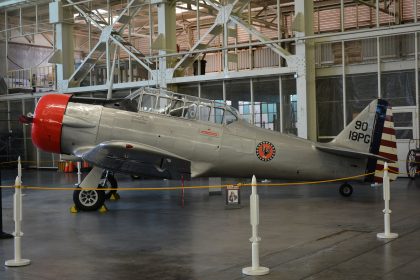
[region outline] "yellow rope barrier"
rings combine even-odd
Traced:
[[[234,186],[231,184],[229,185],[220,185],[188,186],[162,187],[130,187],[108,188],[104,188],[101,190],[112,191],[110,190],[125,191],[147,191],[166,190],[199,189],[224,188],[228,186]],[[276,186],[280,187],[302,185],[310,185],[326,183],[350,180],[366,176],[372,175],[376,172],[367,173],[358,175],[340,178],[326,180],[312,181],[295,182],[281,183],[259,183],[255,186]],[[36,190],[52,190],[69,191],[82,190],[78,187],[53,187],[31,186],[22,186],[21,189]],[[240,187],[248,187],[253,185],[250,183],[238,183],[237,186]],[[96,190],[99,188],[83,188],[83,190]],[[0,188],[14,188],[14,186],[0,186]]]
[[[353,176],[340,178],[326,180],[314,181],[294,182],[290,183],[286,183],[258,184],[256,185],[271,186],[288,186],[297,185],[316,184],[327,183],[341,181],[345,181],[362,177],[372,175],[376,172],[370,172],[372,173],[367,173]],[[252,184],[243,184],[243,186],[252,186]]]
[[[55,161],[47,160],[49,161],[32,161],[26,160],[28,161],[21,160],[21,163],[55,163],[60,162],[59,160]],[[16,160],[13,161],[1,162],[0,165],[5,165],[19,162]],[[409,162],[413,163],[420,164],[420,162],[415,161],[399,160],[397,161],[400,162]]]
[[[186,186],[164,187],[130,187],[108,188],[102,188],[102,190],[110,191],[114,190],[119,191],[146,191],[167,190],[198,189],[225,188],[228,186],[234,186],[234,184],[226,185],[215,185],[193,186]],[[371,172],[347,177],[333,179],[314,181],[293,182],[281,183],[259,183],[255,186],[266,186],[270,187],[274,186],[281,187],[289,186],[306,185],[310,185],[342,181],[346,181],[375,174],[375,172]],[[22,189],[35,190],[52,190],[69,191],[82,190],[78,187],[53,187],[31,186],[21,186]],[[241,187],[248,187],[253,185],[250,183],[237,183],[236,186]],[[0,186],[0,187],[5,189],[10,188],[15,188],[15,186]],[[83,188],[83,190],[96,190],[99,188]],[[389,173],[393,173],[390,169]],[[415,173],[420,173],[420,170]],[[401,174],[408,174],[406,173],[398,173]],[[379,171],[385,171],[383,169]]]

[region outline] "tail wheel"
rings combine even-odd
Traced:
[[[416,153],[417,152],[413,149],[412,149],[407,153],[406,166],[407,174],[410,179],[414,179],[417,173]]]
[[[95,211],[99,209],[104,203],[105,199],[105,194],[104,190],[101,190],[100,188],[92,190],[85,190],[81,188],[79,188],[73,192],[73,200],[75,204],[77,209],[84,211]]]
[[[351,185],[347,183],[345,183],[341,185],[339,191],[342,196],[347,197],[351,196],[353,192],[353,189]]]

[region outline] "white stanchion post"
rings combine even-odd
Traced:
[[[78,177],[78,181],[77,185],[80,186],[81,182],[81,178],[82,174],[81,169],[81,161],[77,161],[77,171],[78,171],[77,173]]]
[[[14,237],[14,260],[7,260],[5,263],[6,266],[10,266],[14,267],[21,266],[25,266],[30,264],[30,259],[21,259],[21,237],[23,236],[23,232],[21,231],[22,213],[22,197],[21,186],[22,182],[21,179],[22,173],[20,157],[18,159],[18,175],[16,178],[15,183],[14,206],[14,210],[15,232],[13,233]]]
[[[242,269],[242,273],[246,275],[265,275],[269,273],[269,268],[265,267],[261,267],[259,263],[259,243],[261,239],[258,235],[259,213],[259,198],[257,194],[257,190],[256,183],[257,185],[255,174],[252,179],[252,192],[250,198],[250,218],[251,222],[250,223],[252,227],[252,237],[249,239],[252,244],[252,267],[247,267]]]
[[[399,234],[395,233],[391,233],[390,216],[391,212],[392,212],[389,207],[390,195],[390,179],[388,173],[388,165],[385,161],[384,169],[383,182],[383,198],[385,202],[385,209],[383,210],[384,216],[384,231],[383,233],[379,233],[378,232],[377,237],[383,239],[390,239],[397,238]]]

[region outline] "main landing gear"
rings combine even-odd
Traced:
[[[342,184],[339,189],[340,194],[345,197],[350,197],[352,195],[353,191],[353,189],[351,185],[346,182],[347,183]]]
[[[73,199],[76,209],[82,211],[95,211],[100,209],[104,204],[105,200],[118,195],[116,190],[106,190],[110,188],[115,189],[118,187],[117,182],[112,172],[108,171],[104,171],[100,168],[94,167],[90,173],[86,177],[78,188],[78,189],[73,192]],[[98,185],[96,189],[84,189],[94,185]]]

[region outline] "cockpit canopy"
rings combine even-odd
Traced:
[[[129,101],[132,108],[136,106],[138,111],[148,112],[183,118],[203,121],[207,121],[219,124],[228,124],[238,120],[239,118],[239,114],[236,109],[228,105],[223,101],[214,101],[169,91],[163,89],[145,88],[140,88],[125,98],[124,103]]]

